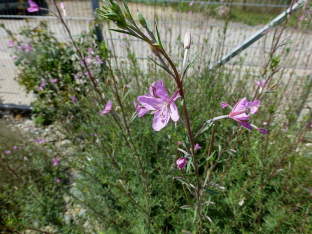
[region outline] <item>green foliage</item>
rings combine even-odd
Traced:
[[[38,93],[38,100],[50,107],[56,105],[54,119],[62,128],[66,136],[73,144],[75,155],[69,158],[65,151],[58,151],[62,162],[58,167],[52,167],[52,160],[44,153],[25,147],[23,151],[16,151],[13,156],[22,160],[22,155],[32,155],[28,169],[32,171],[29,175],[22,166],[17,169],[27,185],[16,190],[12,187],[1,191],[1,199],[12,207],[1,207],[5,216],[2,224],[20,232],[32,227],[45,231],[49,225],[57,233],[180,233],[184,230],[190,233],[199,233],[200,226],[193,186],[197,182],[194,173],[194,166],[190,157],[186,169],[179,171],[175,163],[177,159],[184,156],[183,150],[189,152],[190,144],[183,124],[171,122],[159,132],[152,131],[153,116],[147,114],[138,119],[132,102],[140,95],[147,94],[150,84],[159,79],[163,80],[170,96],[177,89],[173,79],[152,63],[147,64],[148,69],[142,70],[128,39],[125,39],[127,59],[123,60],[108,56],[106,71],[93,62],[88,67],[92,73],[87,77],[81,77],[79,82],[74,82],[74,75],[80,71],[85,75],[86,69],[77,58],[79,53],[61,43],[55,45],[54,51],[69,51],[70,61],[64,62],[65,70],[59,71],[60,62],[57,57],[47,61],[51,67],[44,66],[47,76],[58,79],[56,86],[60,91],[53,88],[55,84],[47,84],[43,92],[35,91],[42,81],[33,64],[46,63],[36,58],[19,62],[23,83],[28,89]],[[283,111],[278,110],[286,91],[282,86],[277,86],[272,93],[266,92],[261,99],[261,107],[251,123],[259,127],[266,120],[268,135],[262,135],[255,129],[251,132],[242,128],[233,120],[227,119],[214,123],[215,134],[212,140],[212,124],[195,140],[202,148],[195,153],[199,169],[199,177],[202,182],[210,180],[209,184],[203,183],[202,196],[203,233],[287,233],[299,230],[307,233],[311,230],[310,197],[309,189],[312,185],[312,181],[309,176],[312,165],[310,158],[311,146],[303,143],[311,116],[305,115],[302,122],[293,121],[299,116],[302,106],[297,102],[309,92],[305,89],[293,91],[293,98],[283,105]],[[183,81],[187,107],[192,131],[199,130],[205,121],[214,117],[229,114],[230,110],[220,108],[220,102],[225,101],[232,106],[245,95],[250,100],[258,94],[252,75],[239,65],[209,71],[206,64],[198,74],[195,64],[189,70]],[[84,55],[90,46],[103,58],[106,53],[106,46],[96,44],[90,35],[90,40],[78,45]],[[281,82],[276,74],[268,69],[260,79],[272,79],[273,84]],[[112,110],[107,114],[99,115],[109,100],[113,100]],[[276,67],[283,58],[272,56],[270,62],[272,68]],[[301,77],[302,86],[309,87],[308,77]],[[106,8],[106,16],[126,19],[121,13],[108,15]],[[182,116],[183,101],[177,99],[176,103]],[[63,203],[70,198],[71,214]],[[239,80],[233,81],[234,73],[241,74]],[[55,175],[60,175],[61,183],[55,183]],[[47,143],[46,147],[55,150],[57,146]],[[44,118],[39,116],[36,121],[41,124]],[[1,145],[1,152],[10,147]],[[111,5],[118,10],[115,2],[110,1]],[[76,96],[76,102],[71,101],[71,96]],[[208,177],[204,176],[208,164]],[[8,165],[2,161],[2,169]],[[32,30],[26,30],[29,37]],[[292,115],[282,115],[291,111]],[[30,44],[37,50],[36,44]],[[14,159],[9,164],[15,165]],[[51,96],[54,101],[51,105]],[[183,142],[183,146],[177,144]]]

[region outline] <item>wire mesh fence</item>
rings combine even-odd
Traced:
[[[135,15],[137,9],[153,23],[156,19],[159,24],[159,29],[166,47],[171,54],[176,55],[175,59],[179,60],[182,53],[181,48],[181,37],[187,30],[192,32],[193,52],[201,51],[201,63],[213,63],[224,54],[229,52],[288,7],[291,1],[287,0],[238,0],[234,2],[215,1],[143,0],[140,1],[128,1],[129,10]],[[40,11],[34,14],[27,13],[28,2],[18,1],[16,6],[6,6],[1,1],[0,14],[0,20],[13,34],[17,34],[19,29],[27,24],[35,26],[42,20],[47,21],[49,28],[59,40],[67,40],[68,37],[61,22],[51,14],[45,16],[46,11]],[[1,85],[0,92],[0,103],[11,103],[21,105],[29,105],[33,99],[33,94],[26,95],[23,89],[14,79],[18,74],[7,45],[8,39],[5,31],[1,29],[0,34],[0,65],[1,69],[0,78]],[[127,57],[125,48],[126,43],[130,42],[131,48],[135,53],[137,59],[141,61],[142,65],[147,67],[147,60],[150,52],[148,47],[143,47],[140,41],[127,35],[123,35],[108,31],[107,28],[115,28],[115,25],[108,25],[104,21],[94,27],[99,27],[102,31],[109,48],[117,58],[122,59]],[[72,1],[65,1],[68,26],[74,36],[89,30],[89,21],[94,19],[90,0]],[[289,68],[304,69],[311,69],[308,55],[312,49],[310,29],[296,30],[290,28],[284,31],[285,38],[289,34],[297,41],[292,48],[293,60],[288,63]],[[238,64],[249,67],[260,68],[267,57],[266,51],[269,51],[274,36],[273,32],[268,32],[265,36],[246,50],[235,59],[231,60],[229,64]],[[55,12],[55,7],[52,2],[47,2],[39,0],[38,5]],[[222,46],[222,54],[213,57],[214,51]],[[104,4],[100,1],[100,6]]]

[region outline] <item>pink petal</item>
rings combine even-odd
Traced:
[[[172,96],[170,99],[171,103],[173,101],[175,101],[180,97],[179,94],[179,90],[177,90]]]
[[[227,103],[223,102],[221,102],[221,106],[223,109],[228,106],[229,106]]]
[[[159,104],[160,105],[163,105],[164,103],[164,101],[163,100],[158,98],[154,98],[148,95],[142,95],[144,96],[140,96],[139,95],[138,100],[146,109],[150,110],[154,110],[158,109]]]
[[[60,181],[60,179],[58,178],[56,178],[56,183],[59,183]]]
[[[156,98],[157,97],[156,94],[156,82],[154,82],[150,85],[149,90],[149,92],[152,97]]]
[[[179,146],[180,145],[182,145],[184,144],[180,141],[178,141]]]
[[[167,125],[169,121],[170,117],[169,115],[163,116],[161,115],[164,114],[160,111],[157,111],[154,116],[153,124],[153,128],[155,131],[159,131]]]
[[[195,149],[201,149],[203,147],[199,146],[198,142],[195,146]]]
[[[176,162],[178,169],[180,170],[184,168],[187,162],[187,160],[183,157],[184,158],[179,158]]]
[[[251,125],[247,122],[238,122],[239,124],[248,129],[252,130],[252,129]]]
[[[233,109],[233,111],[245,111],[246,109],[247,102],[247,98],[245,97],[242,99],[237,103],[236,104]]]
[[[104,114],[108,113],[111,109],[112,107],[112,100],[110,100],[106,105],[104,110],[100,113],[101,115]]]
[[[178,109],[174,102],[171,102],[170,105],[170,109],[171,113],[170,115],[171,119],[175,122],[177,122],[179,119]]]
[[[157,88],[156,91],[158,96],[166,100],[168,100],[168,94],[166,89],[161,79],[160,79],[157,84]]]
[[[144,108],[142,108],[139,110],[138,117],[140,117],[147,113],[148,111],[148,109],[143,107]]]
[[[241,122],[243,122],[248,120],[250,116],[245,113],[241,113],[243,114],[236,115],[232,117],[230,115],[230,117],[236,121]]]

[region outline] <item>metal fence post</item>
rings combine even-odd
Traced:
[[[95,27],[95,33],[98,41],[102,41],[103,39],[102,28],[100,27]],[[95,15],[95,11],[98,7],[99,9],[99,0],[91,0],[91,2],[92,12],[95,17],[98,17]]]

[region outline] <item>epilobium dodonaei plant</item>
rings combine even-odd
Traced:
[[[235,121],[248,130],[253,130],[253,127],[262,133],[266,134],[266,131],[255,126],[249,123],[250,116],[256,113],[260,107],[259,100],[253,100],[249,103],[246,97],[242,97],[242,99],[237,102],[233,108],[228,104],[224,102],[221,103],[222,108],[228,107],[232,109],[229,114],[212,118],[203,123],[201,127],[194,136],[194,131],[191,127],[184,91],[183,80],[184,76],[195,60],[197,56],[186,66],[187,60],[187,54],[191,44],[191,36],[189,32],[185,34],[184,43],[184,56],[182,74],[179,74],[177,69],[172,60],[166,52],[162,44],[156,21],[155,23],[156,37],[154,34],[150,24],[146,18],[137,10],[137,18],[139,22],[147,32],[147,35],[140,29],[134,20],[128,8],[127,4],[123,1],[125,10],[124,13],[115,1],[111,0],[109,2],[104,1],[105,5],[102,10],[98,9],[98,15],[106,19],[113,21],[121,30],[111,29],[110,30],[121,33],[125,33],[135,37],[147,43],[155,56],[159,59],[160,63],[153,60],[156,64],[166,71],[175,81],[177,91],[173,93],[171,97],[168,94],[162,79],[152,83],[148,88],[150,94],[145,94],[137,98],[140,105],[134,100],[134,105],[139,117],[147,113],[154,114],[154,118],[152,127],[155,131],[159,131],[165,127],[172,120],[176,124],[179,122],[186,128],[189,140],[189,152],[179,149],[185,156],[176,160],[177,169],[182,170],[187,164],[187,157],[191,158],[190,162],[193,166],[196,178],[196,185],[191,184],[186,177],[174,177],[178,180],[185,184],[196,200],[196,204],[190,204],[189,208],[195,209],[195,216],[199,218],[201,225],[200,232],[202,232],[203,218],[205,217],[211,222],[210,217],[201,212],[203,206],[207,204],[204,191],[209,186],[221,186],[210,183],[210,178],[206,168],[203,180],[199,172],[199,163],[196,159],[196,149],[200,148],[199,144],[195,144],[195,140],[207,125],[217,120],[229,118]],[[178,110],[175,100],[182,98],[182,110]],[[165,63],[169,63],[169,66]]]

